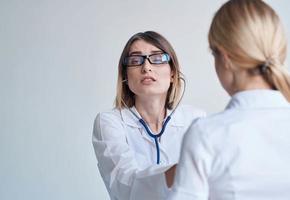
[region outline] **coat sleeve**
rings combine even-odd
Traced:
[[[125,131],[120,119],[120,118],[111,114],[106,113],[98,115],[95,120],[92,140],[95,152],[98,162],[99,169],[108,191],[112,199],[128,200],[132,199],[165,199],[165,197],[168,193],[164,172],[172,166],[154,166],[143,169],[139,169],[136,159],[126,140],[126,136]]]
[[[173,187],[168,198],[170,200],[180,200],[178,199],[187,200],[209,200],[209,177],[211,172],[212,156],[212,151],[207,142],[203,137],[204,135],[202,128],[197,125],[199,123],[191,125],[184,137],[183,142],[180,161],[177,167],[176,173],[175,180]]]

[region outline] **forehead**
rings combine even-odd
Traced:
[[[160,51],[162,50],[153,45],[143,40],[137,40],[133,42],[130,48],[129,54],[133,52],[150,53],[158,51]]]

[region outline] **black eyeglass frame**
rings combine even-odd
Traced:
[[[123,60],[123,65],[128,67],[141,66],[144,64],[146,59],[148,60],[150,64],[154,65],[167,64],[169,63],[171,59],[168,53],[163,52],[161,53],[156,53],[148,55],[132,55],[125,57],[124,62]],[[136,64],[130,65],[128,63],[128,59],[132,57],[142,57],[143,59],[140,64]],[[156,55],[160,55],[164,56],[165,55],[167,59],[166,61],[162,62],[155,62],[150,60],[151,57]]]

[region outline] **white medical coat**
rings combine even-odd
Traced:
[[[232,98],[225,111],[200,120],[191,126],[185,136],[179,165],[177,167],[177,172],[174,185],[169,199],[184,200],[290,200],[290,105],[280,92],[272,90],[251,90],[237,93]]]
[[[193,120],[206,114],[202,111],[188,106],[180,106],[173,115],[159,141],[161,165],[156,165],[156,149],[154,139],[149,136],[136,117],[127,109],[120,110],[116,109],[106,112],[99,113],[95,120],[93,135],[93,144],[98,163],[98,167],[107,189],[112,200],[144,200],[152,199],[156,200],[165,198],[168,194],[164,172],[178,162],[179,158],[182,140],[184,134]],[[132,110],[140,117],[136,109],[133,106]],[[168,109],[167,114],[171,113]]]

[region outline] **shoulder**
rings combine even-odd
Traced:
[[[121,124],[122,120],[121,115],[121,111],[117,109],[113,109],[109,110],[101,112],[98,113],[94,121],[94,130],[100,130],[104,128],[104,127],[113,126],[118,126]]]
[[[199,120],[198,121],[193,127],[198,128],[204,130],[205,133],[211,135],[211,134],[226,133],[229,128],[235,124],[239,123],[242,121],[247,120],[248,114],[247,112],[240,110],[229,109],[213,114],[209,115]]]
[[[224,144],[225,140],[227,140],[227,134],[229,133],[229,129],[231,129],[231,126],[236,123],[237,119],[236,114],[231,111],[233,110],[226,110],[224,111],[210,115],[206,117],[195,120],[193,122],[188,129],[186,135],[186,139],[189,141],[199,141],[205,144],[210,145],[216,146],[217,145]]]
[[[115,120],[113,119],[121,119],[121,110],[114,108],[112,109],[100,112],[97,114],[96,119],[100,120],[103,119],[107,119],[107,118]]]
[[[187,151],[194,153],[196,157],[202,156],[207,157],[204,155],[214,155],[215,150],[222,148],[223,140],[226,139],[224,135],[226,130],[225,123],[223,120],[226,113],[223,112],[215,114],[202,118],[198,118],[193,121],[190,125],[185,134],[183,142],[184,149],[187,149]]]
[[[110,137],[115,138],[112,136],[116,135],[116,136],[121,134],[122,133],[123,125],[121,114],[121,111],[117,109],[112,109],[110,110],[98,113],[95,119],[94,124],[93,130],[93,134],[96,138],[103,139],[107,137]]]
[[[97,121],[117,121],[115,120],[120,121],[121,119],[121,111],[118,109],[114,108],[109,110],[103,111],[98,113],[95,119],[95,123]]]

